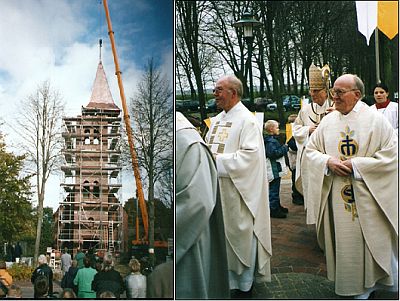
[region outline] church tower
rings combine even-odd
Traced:
[[[58,220],[57,249],[61,250],[67,247],[75,253],[78,246],[85,250],[92,248],[101,252],[117,252],[121,251],[122,225],[122,207],[119,200],[121,186],[120,173],[121,169],[120,158],[120,131],[121,123],[120,110],[115,104],[112,97],[101,60],[99,61],[90,100],[86,107],[82,107],[82,113],[76,117],[68,118],[63,118],[63,131],[64,147],[63,152],[64,162],[62,169],[65,178],[61,185],[63,189],[63,198],[58,211]]]

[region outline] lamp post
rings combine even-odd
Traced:
[[[252,47],[254,38],[253,33],[253,28],[259,27],[262,23],[257,20],[254,19],[252,13],[251,13],[247,11],[245,12],[244,12],[241,19],[233,24],[234,27],[239,28],[243,28],[244,30],[244,37],[246,41],[248,49],[248,64],[249,76],[250,94],[250,98],[251,106],[254,107],[253,85],[252,70],[251,58],[252,56]]]

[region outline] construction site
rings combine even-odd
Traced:
[[[99,40],[99,60],[90,98],[87,106],[82,106],[80,115],[62,118],[62,131],[63,147],[62,151],[63,163],[61,168],[63,175],[61,186],[62,192],[61,201],[57,210],[54,215],[55,227],[54,233],[56,244],[52,253],[60,254],[61,250],[68,249],[71,254],[76,254],[78,248],[84,251],[93,251],[101,258],[106,252],[111,253],[117,257],[122,253],[133,255],[143,254],[153,257],[155,248],[161,248],[164,260],[168,249],[168,256],[172,251],[173,241],[165,236],[150,243],[149,234],[149,226],[148,205],[145,201],[137,156],[134,145],[130,119],[126,103],[111,22],[107,5],[107,1],[103,1],[112,49],[122,106],[122,111],[114,102],[103,66],[101,57],[102,39]],[[136,211],[127,213],[122,207],[122,194],[121,129],[123,125],[123,120],[129,148],[136,187],[136,199],[126,200],[129,204],[135,203]],[[153,200],[153,206],[161,204],[160,200]],[[156,237],[160,231],[159,227],[155,232]]]
[[[64,162],[62,169],[64,176],[62,185],[64,196],[56,215],[57,231],[57,250],[66,248],[75,251],[79,245],[85,250],[92,248],[102,251],[117,252],[121,251],[123,211],[120,201],[120,192],[121,184],[120,141],[121,137],[120,130],[121,124],[120,109],[115,105],[111,95],[102,63],[100,61],[93,86],[90,101],[86,107],[82,107],[82,114],[75,117],[63,117],[63,133],[64,145],[63,154]]]

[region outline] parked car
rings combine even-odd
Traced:
[[[210,99],[206,104],[206,110],[209,112],[216,112],[217,110],[216,100],[214,99]]]
[[[250,98],[244,98],[240,100],[242,101],[241,102],[250,110],[253,110],[251,109],[252,105]]]
[[[266,107],[268,111],[275,111],[277,109],[277,105],[276,102],[274,102],[266,105],[268,106]]]
[[[283,97],[283,106],[285,111],[294,110],[299,110],[300,108],[300,99],[298,96],[294,95],[287,95]]]
[[[177,111],[184,112],[195,112],[199,110],[199,104],[198,100],[176,100],[175,107]]]
[[[254,100],[255,105],[255,109],[259,111],[265,111],[266,108],[267,110],[267,105],[273,103],[272,99],[263,98],[261,97],[259,97]]]

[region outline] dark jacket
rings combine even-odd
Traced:
[[[280,145],[279,141],[274,136],[270,135],[266,135],[264,138],[264,143],[265,147],[266,157],[270,159],[272,170],[273,175],[274,179],[279,178],[279,174],[282,170],[282,167],[280,163],[275,160],[287,155],[288,150],[288,146],[286,145]]]
[[[78,293],[78,289],[76,285],[74,285],[73,281],[79,269],[76,267],[71,266],[65,274],[62,279],[61,283],[61,287],[64,288],[71,288],[76,294]]]
[[[48,295],[51,296],[52,296],[53,292],[53,273],[50,267],[45,263],[37,267],[34,271],[31,277],[31,280],[32,284],[35,284],[35,279],[41,275],[45,275],[48,279],[49,288],[48,289]],[[36,295],[36,292],[34,292],[34,298],[38,298],[39,296]]]
[[[101,293],[105,291],[111,291],[118,299],[120,296],[120,294],[124,292],[125,288],[123,279],[119,272],[112,269],[108,271],[101,271],[95,275],[94,279],[92,283],[92,288],[96,293],[96,298],[98,298]]]
[[[288,140],[287,144],[290,149],[296,152],[297,152],[298,149],[297,146],[296,142],[293,136]]]

